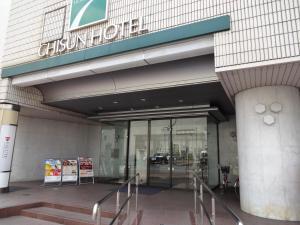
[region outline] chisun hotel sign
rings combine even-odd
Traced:
[[[107,16],[108,4],[107,0],[72,0],[70,14],[70,21],[69,25],[71,30],[86,26],[87,26],[107,20]]]
[[[104,43],[104,41],[112,42],[114,40],[119,37],[122,38],[134,36],[148,32],[148,30],[145,26],[143,17],[134,18],[115,24],[110,24],[108,16],[109,0],[71,0],[69,19],[69,33],[61,39],[41,44],[38,50],[38,55],[41,57],[47,57],[61,54],[77,50],[81,48],[91,47],[95,45]],[[78,34],[72,34],[72,31],[80,29],[99,23],[103,23],[107,21],[107,25],[103,27],[91,30],[91,31]]]

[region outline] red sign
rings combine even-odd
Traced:
[[[93,163],[92,158],[87,158],[79,157],[79,171],[80,177],[92,177],[94,176],[93,169]]]

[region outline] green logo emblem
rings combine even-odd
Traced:
[[[107,19],[107,7],[108,3],[106,2],[109,0],[72,0],[70,13],[70,17],[69,26],[71,30],[90,25],[103,21]]]

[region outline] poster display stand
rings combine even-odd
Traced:
[[[77,185],[78,183],[78,161],[73,159],[74,160],[62,160],[62,184],[66,183],[70,184],[74,184]]]
[[[48,184],[57,185],[61,185],[62,183],[62,164],[61,160],[57,159],[46,159],[44,162],[44,185],[50,185]]]
[[[72,184],[76,185],[81,184],[89,184],[94,182],[93,160],[92,158],[78,157],[78,161],[77,159],[62,160],[58,159],[48,159],[44,160],[44,186],[49,185],[55,185]]]
[[[84,184],[93,183],[94,185],[94,177],[93,164],[93,160],[92,158],[88,158],[80,157],[78,158],[79,170],[79,184]]]

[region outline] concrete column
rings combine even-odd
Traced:
[[[287,86],[272,86],[268,87],[254,88],[242,92],[236,95],[237,134],[239,161],[240,187],[241,207],[243,211],[261,217],[273,219],[295,221],[300,221],[300,104],[299,89]]]
[[[17,125],[18,121],[18,117],[19,107],[14,105],[8,104],[0,104],[0,192],[4,193],[9,191],[9,183],[13,153]]]

